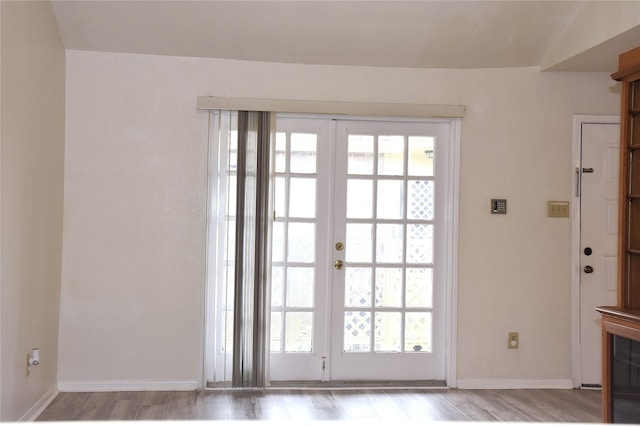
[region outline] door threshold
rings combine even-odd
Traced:
[[[580,388],[582,389],[591,390],[600,390],[602,389],[602,385],[600,384],[582,384]]]
[[[445,380],[422,380],[420,381],[271,381],[268,387],[270,389],[338,389],[347,390],[370,389],[447,389]]]

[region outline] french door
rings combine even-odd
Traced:
[[[446,170],[450,130],[448,122],[341,120],[295,117],[278,117],[276,124],[275,163],[275,221],[273,227],[270,358],[270,377],[271,381],[286,380],[356,381],[361,380],[420,380],[445,379],[445,309],[446,273],[443,267],[447,229],[446,213],[448,186]]]

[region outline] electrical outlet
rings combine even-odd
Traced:
[[[509,332],[508,335],[508,349],[518,349],[519,347],[519,333],[517,332]]]

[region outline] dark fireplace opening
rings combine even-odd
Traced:
[[[636,424],[640,422],[640,342],[619,336],[613,334],[612,339],[612,354],[611,374],[612,392],[611,396],[612,400],[612,421],[615,423],[629,423]]]

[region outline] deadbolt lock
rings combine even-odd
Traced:
[[[336,250],[341,251],[344,249],[344,244],[341,242],[337,242],[335,245]]]
[[[336,262],[335,260],[334,266],[337,270],[341,270],[343,268],[344,264],[342,260],[337,260]]]

